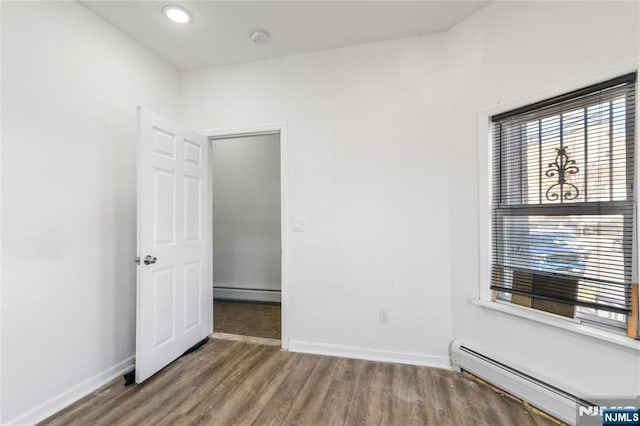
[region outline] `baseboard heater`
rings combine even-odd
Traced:
[[[281,294],[280,290],[269,290],[245,288],[241,288],[218,286],[213,286],[213,295],[214,299],[223,300],[230,300],[247,301],[262,302],[281,303]]]
[[[525,372],[520,368],[508,364],[496,357],[491,355],[480,349],[462,341],[457,340],[452,343],[451,350],[452,366],[456,372],[466,371],[500,388],[522,400],[564,422],[571,424],[576,424],[576,410],[579,405],[589,407],[593,405],[571,393]]]

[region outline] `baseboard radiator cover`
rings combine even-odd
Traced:
[[[453,369],[458,372],[466,371],[504,390],[514,396],[566,423],[571,424],[576,424],[576,410],[579,405],[588,407],[592,404],[576,396],[574,392],[568,391],[524,371],[525,369],[509,364],[497,357],[492,355],[481,349],[461,340],[455,340],[451,346],[451,360]]]
[[[229,300],[260,302],[281,303],[281,291],[276,290],[247,289],[219,286],[214,286],[213,291],[213,299]]]

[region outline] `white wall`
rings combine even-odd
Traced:
[[[531,101],[541,94],[562,86],[570,86],[603,73],[603,81],[608,71],[622,64],[637,63],[640,43],[638,2],[495,2],[452,30],[447,38],[449,88],[448,110],[449,180],[451,231],[451,256],[457,258],[451,269],[453,334],[538,373],[589,395],[632,395],[640,393],[640,354],[635,351],[548,326],[490,311],[471,304],[471,300],[479,295],[478,257],[489,250],[488,242],[478,242],[478,163],[488,157],[480,155],[479,112],[497,105]]]
[[[271,122],[286,122],[290,131],[290,186],[291,218],[307,218],[309,231],[291,234],[290,338],[318,344],[311,349],[334,344],[398,353],[404,351],[437,356],[444,356],[450,337],[461,337],[567,386],[591,395],[639,392],[640,358],[636,351],[522,319],[486,311],[470,302],[479,296],[479,256],[490,247],[479,248],[478,202],[479,112],[502,102],[533,99],[540,94],[590,77],[638,59],[638,2],[496,2],[443,35],[396,41],[228,67],[183,73],[181,81],[181,111],[189,124],[201,129],[253,126]],[[377,310],[384,307],[392,311],[390,324],[377,324]],[[451,308],[443,305],[450,293]]]
[[[213,144],[212,160],[213,194],[213,282],[215,287],[280,291],[281,283],[280,145],[280,136],[276,134],[215,140]]]
[[[76,3],[2,3],[2,384],[2,424],[32,409],[30,420],[127,365],[134,347],[135,243],[135,106],[141,104],[171,117],[179,113],[190,126],[200,129],[252,127],[278,122],[287,124],[290,218],[307,220],[307,232],[289,233],[290,282],[287,317],[292,348],[445,365],[450,339],[460,336],[540,373],[592,394],[640,393],[640,358],[637,353],[536,323],[485,311],[469,302],[479,294],[478,200],[478,111],[501,102],[522,99],[638,58],[638,3],[495,2],[445,35],[406,39],[234,66],[183,73],[179,89],[176,72]],[[379,323],[379,309],[389,310],[389,323]]]
[[[136,106],[140,104],[170,116],[176,116],[177,72],[77,3],[18,3],[2,2],[2,152],[2,256],[2,425],[32,410],[20,423],[34,421],[97,384],[131,365],[135,332],[135,210]]]
[[[450,271],[447,146],[442,130],[445,117],[442,107],[446,88],[442,84],[444,68],[443,39],[441,35],[388,42],[234,66],[182,73],[181,85],[181,111],[187,124],[197,129],[252,127],[268,123],[287,123],[290,218],[306,220],[307,232],[289,233],[290,270],[286,318],[291,347],[311,350],[446,364],[447,346],[452,337],[450,326]],[[389,323],[379,323],[379,309],[389,310]]]

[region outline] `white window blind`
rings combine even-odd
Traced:
[[[512,298],[523,297],[533,301],[559,303],[573,307],[580,306],[624,314],[629,314],[632,271],[634,212],[634,174],[636,73],[634,73],[493,117],[492,270],[491,289],[510,294]]]

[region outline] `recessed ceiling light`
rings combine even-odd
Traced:
[[[191,14],[185,9],[181,7],[173,5],[169,5],[164,7],[164,12],[168,19],[176,23],[185,24],[191,21]]]

